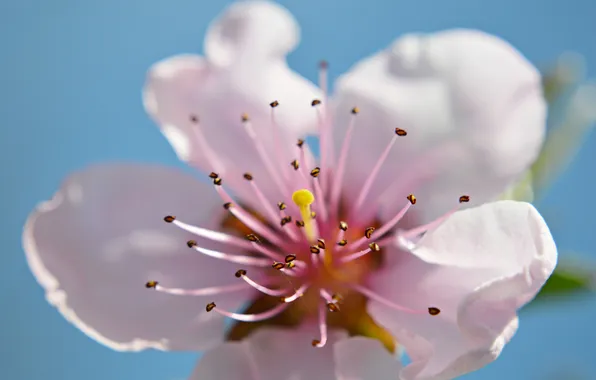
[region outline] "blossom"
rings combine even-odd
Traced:
[[[496,358],[517,329],[516,311],[534,297],[556,266],[556,248],[544,220],[530,204],[511,201],[491,202],[526,171],[538,155],[544,136],[546,108],[537,71],[515,50],[499,39],[477,31],[457,30],[428,35],[409,35],[351,69],[337,81],[333,98],[327,88],[327,64],[321,65],[319,88],[290,70],[284,58],[299,42],[299,28],[287,10],[268,2],[256,1],[233,4],[210,28],[205,39],[205,56],[181,55],[159,62],[150,69],[143,99],[146,108],[181,159],[208,176],[211,185],[175,170],[153,165],[127,164],[100,164],[69,176],[53,199],[40,205],[28,218],[23,237],[27,261],[49,300],[68,320],[97,341],[117,350],[203,350],[210,349],[196,371],[204,378],[231,378],[242,363],[257,363],[268,379],[281,367],[264,362],[306,348],[319,351],[286,362],[285,370],[301,376],[311,369],[309,358],[335,358],[321,378],[371,378],[364,372],[379,366],[406,380],[448,379],[479,368]],[[316,160],[304,138],[313,132],[320,136],[320,160]],[[400,345],[413,361],[402,369],[392,357]],[[218,366],[221,355],[239,356],[234,365]],[[263,357],[246,358],[252,344],[263,348]],[[253,331],[268,323],[287,327]],[[356,355],[368,365],[355,365],[355,351],[371,355]],[[225,319],[237,322],[226,330]],[[244,341],[219,345],[226,339]]]

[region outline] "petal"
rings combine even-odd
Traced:
[[[334,352],[337,380],[366,380],[370,379],[381,380],[395,380],[401,368],[401,363],[386,350],[379,341],[372,339],[361,337],[356,337],[343,340],[334,345]]]
[[[274,177],[285,177],[294,174],[289,163],[297,157],[296,140],[313,131],[317,121],[316,111],[310,104],[312,100],[323,96],[317,87],[291,70],[287,65],[285,56],[297,43],[299,37],[297,23],[284,8],[269,2],[247,1],[232,5],[212,25],[205,40],[206,58],[194,55],[176,56],[157,63],[149,71],[144,94],[145,108],[171,143],[180,158],[205,172],[217,171],[223,178],[226,184],[247,202],[254,202],[254,195],[241,176],[245,172],[250,172],[266,195],[275,203],[283,199]],[[267,158],[263,160],[241,119],[246,113]],[[276,99],[280,105],[272,110],[269,104]],[[191,115],[198,117],[198,123],[191,121]],[[271,113],[274,112],[277,126],[272,121]],[[265,160],[275,170],[268,170]]]
[[[375,301],[369,302],[369,311],[378,322],[393,332],[399,342],[404,345],[413,362],[402,371],[402,379],[430,380],[449,379],[477,369],[498,357],[503,347],[511,338],[517,328],[517,310],[533,298],[553,271],[557,260],[557,250],[551,235],[543,219],[530,204],[512,201],[499,201],[456,213],[437,229],[424,235],[410,254],[398,251],[390,253],[388,265],[372,282],[373,290],[390,301],[410,308],[424,310],[432,306],[440,308],[441,312],[438,316],[405,313],[393,310]]]
[[[349,185],[357,191],[392,136],[396,127],[406,130],[408,136],[398,139],[379,176],[369,199],[381,198],[381,204],[386,205],[414,191],[420,202],[416,207],[427,219],[452,208],[460,195],[467,194],[478,204],[493,199],[522,174],[536,158],[544,138],[546,113],[539,73],[521,54],[501,39],[477,31],[455,30],[428,35],[408,35],[398,40],[388,49],[360,63],[337,81],[338,132],[335,143],[342,141],[350,108],[358,105],[360,109],[353,137],[353,148],[374,154],[353,153],[349,159]]]
[[[200,361],[191,376],[191,380],[218,380],[222,379],[235,380],[335,380],[332,343],[346,337],[344,333],[332,332],[329,342],[325,347],[319,349],[311,346],[312,339],[316,337],[318,333],[310,324],[293,330],[277,328],[264,328],[257,331],[244,341],[240,342],[226,343],[215,349],[206,353]]]
[[[205,304],[214,300],[227,308],[237,308],[252,295],[247,290],[206,297],[176,296],[145,288],[146,281],[155,280],[165,287],[198,288],[235,284],[233,276],[237,266],[204,256],[186,246],[185,242],[192,238],[204,247],[212,245],[162,220],[166,214],[177,215],[180,220],[207,228],[216,228],[222,208],[216,200],[213,190],[190,177],[175,170],[157,166],[120,164],[94,166],[70,176],[52,200],[42,203],[29,217],[24,229],[23,242],[28,262],[33,273],[46,292],[47,300],[62,313],[65,318],[95,340],[116,350],[169,349],[205,349],[223,340],[224,320],[215,313],[205,313]]]

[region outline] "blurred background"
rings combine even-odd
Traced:
[[[230,1],[170,0],[1,0],[0,7],[0,157],[2,169],[0,280],[0,380],[62,380],[128,379],[161,380],[185,379],[194,365],[198,354],[150,352],[131,354],[117,353],[98,344],[67,323],[45,300],[43,293],[28,269],[21,246],[22,225],[31,209],[40,201],[49,198],[69,172],[100,161],[157,162],[183,168],[164,138],[144,113],[140,95],[146,69],[158,59],[184,52],[202,52],[202,39],[208,24]],[[318,60],[329,60],[332,80],[358,60],[385,47],[402,33],[460,27],[478,28],[508,40],[544,72],[546,92],[553,105],[551,115],[551,138],[533,172],[536,195],[535,202],[551,227],[562,256],[559,271],[536,302],[523,310],[520,330],[499,360],[465,379],[596,379],[596,298],[589,292],[596,270],[596,235],[592,221],[596,211],[596,136],[589,133],[596,109],[594,88],[583,85],[587,78],[596,77],[596,2],[588,0],[507,0],[493,1],[463,0],[371,0],[365,1],[315,0],[282,0],[302,25],[302,44],[289,57],[290,67],[315,82]],[[584,57],[585,65],[579,55],[562,54],[571,51]]]

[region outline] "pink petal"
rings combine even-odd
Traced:
[[[401,369],[401,363],[396,358],[392,357],[379,341],[373,339],[361,337],[356,337],[343,340],[334,345],[334,352],[337,380],[393,380],[397,379],[398,374]]]
[[[345,337],[344,333],[334,332],[330,335],[329,344],[322,348],[315,348],[311,346],[312,339],[316,338],[318,333],[316,328],[309,325],[294,329],[268,328],[259,330],[242,342],[226,343],[206,353],[199,362],[190,379],[195,380],[295,380],[335,380],[333,343]]]
[[[381,197],[380,203],[391,214],[391,205],[411,192],[415,193],[419,201],[416,207],[424,219],[433,218],[454,206],[460,195],[467,194],[477,204],[493,199],[532,164],[541,148],[545,131],[546,106],[542,94],[540,76],[536,69],[510,45],[496,37],[472,30],[455,30],[426,35],[409,35],[399,39],[388,49],[361,62],[337,81],[338,118],[336,143],[342,140],[351,107],[358,106],[360,111],[353,137],[352,152],[349,162],[350,172],[346,182],[357,192],[382,151],[393,136],[396,127],[406,130],[408,135],[398,140],[383,168],[369,198],[375,200]]]
[[[289,175],[292,170],[289,162],[298,157],[295,147],[296,140],[315,130],[317,119],[315,110],[310,103],[323,95],[314,85],[291,70],[287,65],[285,57],[299,41],[299,29],[293,17],[283,8],[270,2],[239,2],[231,6],[211,25],[205,40],[206,57],[191,55],[176,56],[157,63],[149,71],[144,94],[144,103],[147,111],[157,123],[176,151],[179,158],[208,173],[214,171],[219,173],[225,183],[247,202],[254,202],[254,195],[242,177],[243,172],[250,172],[268,197],[274,202],[283,200],[273,177]],[[248,115],[256,134],[277,174],[271,176],[240,118],[244,113]],[[280,103],[274,110],[278,126],[272,124],[270,103],[276,100]],[[199,119],[198,124],[191,122],[191,114]]]
[[[500,201],[456,213],[437,229],[425,235],[410,254],[398,250],[388,253],[388,267],[372,280],[372,288],[383,297],[393,302],[410,308],[424,310],[429,307],[438,307],[442,312],[434,317],[427,314],[409,314],[393,310],[375,301],[369,302],[369,311],[378,322],[390,329],[414,361],[402,371],[402,380],[430,380],[449,379],[477,369],[498,357],[503,347],[511,338],[517,328],[517,310],[533,298],[553,271],[557,260],[557,250],[551,235],[542,217],[530,204],[510,201]]]
[[[94,166],[69,176],[52,200],[42,203],[29,217],[24,230],[23,241],[27,259],[33,273],[46,292],[47,300],[61,312],[65,318],[95,340],[116,350],[169,349],[204,349],[222,341],[224,331],[224,319],[215,313],[206,314],[204,306],[216,296],[200,297],[169,295],[145,287],[146,281],[155,280],[165,287],[200,288],[238,283],[233,275],[237,266],[204,256],[186,246],[186,241],[193,239],[203,246],[214,245],[163,221],[167,214],[175,215],[181,220],[208,228],[216,226],[223,209],[213,189],[174,169],[146,165],[124,164]],[[228,308],[237,308],[250,297],[251,293],[244,291],[217,295],[218,305]]]

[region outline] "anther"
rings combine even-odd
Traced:
[[[310,175],[315,178],[320,174],[320,169],[319,167],[315,167],[315,168],[311,170]]]
[[[225,208],[223,209],[229,210],[232,206],[233,205],[232,202],[226,202],[228,203],[224,203],[223,207]]]
[[[313,254],[319,254],[320,252],[320,250],[318,246],[314,245],[313,245],[311,246],[310,247],[310,252]]]
[[[286,205],[284,202],[278,202],[277,205],[280,211],[281,210],[285,210],[287,206]]]
[[[207,312],[211,312],[216,306],[217,305],[213,302],[211,302],[206,305],[206,310]]]
[[[275,107],[279,106],[279,102],[276,100],[272,102],[271,101],[270,106],[271,108],[275,108]]]
[[[404,130],[399,128],[395,128],[395,134],[398,136],[406,136],[407,134],[408,133]]]
[[[338,312],[340,311],[340,307],[335,303],[327,303],[327,309],[331,312]]]
[[[311,341],[313,342],[311,343],[313,347],[316,347],[321,343],[320,340],[315,340],[317,339]]]
[[[296,255],[292,254],[290,254],[285,257],[285,261],[286,263],[290,263],[294,261],[295,259],[296,261]]]
[[[149,281],[145,284],[146,288],[151,289],[155,289],[157,287],[158,283],[157,281]]]
[[[280,270],[284,268],[285,266],[285,264],[280,262],[275,262],[272,264],[272,268],[277,269],[275,270]]]
[[[340,230],[345,231],[343,232],[347,231],[348,227],[348,224],[346,222],[342,221],[340,221],[339,226]]]
[[[292,217],[290,216],[286,216],[281,219],[280,224],[282,227],[291,222],[292,221]]]
[[[317,246],[321,249],[325,249],[326,247],[325,240],[320,238],[320,239],[317,240]]]
[[[252,242],[259,242],[259,240],[257,236],[253,234],[248,234],[247,236],[246,234],[246,239]]]
[[[466,203],[470,201],[470,197],[466,195],[463,195],[459,197],[459,203]]]
[[[313,107],[321,104],[321,101],[318,99],[314,99],[313,101],[312,99],[311,106],[313,106]]]
[[[248,114],[244,113],[241,116],[242,123],[243,122],[247,122],[249,121],[249,117]]]
[[[343,239],[341,240],[337,243],[338,245],[344,247],[342,246],[346,246],[348,242],[347,241],[346,239]]]
[[[440,309],[435,307],[430,307],[429,306],[428,311],[431,316],[436,316],[440,314]]]
[[[188,242],[186,243],[189,248],[193,248],[193,247],[197,246],[197,242],[194,240],[188,240],[190,241],[186,241]]]
[[[218,178],[220,177],[216,178],[213,181],[214,185],[219,186],[221,186],[222,182],[222,178]]]
[[[370,247],[371,251],[375,252],[379,252],[380,250],[380,246],[376,243],[374,242],[369,244],[369,249]]]
[[[319,63],[319,67],[322,69],[327,69],[328,67],[328,62],[324,60],[321,60]]]
[[[173,221],[177,218],[175,216],[169,215],[167,216],[165,216],[164,219],[165,222],[170,223],[175,222]]]
[[[301,148],[302,148],[303,145],[305,141],[302,139],[298,139],[297,142],[297,146]]]
[[[407,197],[407,198],[410,202],[412,205],[416,204],[417,199],[416,198],[413,194],[409,194]]]
[[[241,269],[235,272],[235,277],[240,278],[243,276],[245,276],[247,273],[247,271],[243,269]]]
[[[315,211],[311,211],[310,215],[311,219],[315,219],[317,215]]]
[[[365,229],[365,233],[364,234],[367,239],[370,239],[375,229],[374,227],[369,227]]]
[[[252,174],[248,173],[249,172],[243,174],[244,179],[246,179],[248,181],[252,181],[253,179],[253,178]]]
[[[332,296],[332,300],[336,302],[337,303],[342,303],[344,299],[342,298],[344,297],[339,294],[333,294]]]
[[[218,173],[212,172],[209,174],[209,178],[213,179],[217,179],[219,177]]]
[[[305,225],[304,221],[300,220],[296,220],[295,222],[297,227],[304,227]]]
[[[293,262],[290,262],[286,264],[286,268],[291,269],[293,269],[295,266],[295,262],[291,261]]]
[[[191,122],[196,124],[199,121],[197,116],[193,114],[194,115],[190,115],[190,118],[189,118]]]
[[[358,114],[360,111],[358,107],[353,107],[351,111],[352,114]]]
[[[296,170],[300,169],[299,168],[299,164],[298,160],[294,160],[290,163],[292,167]]]

